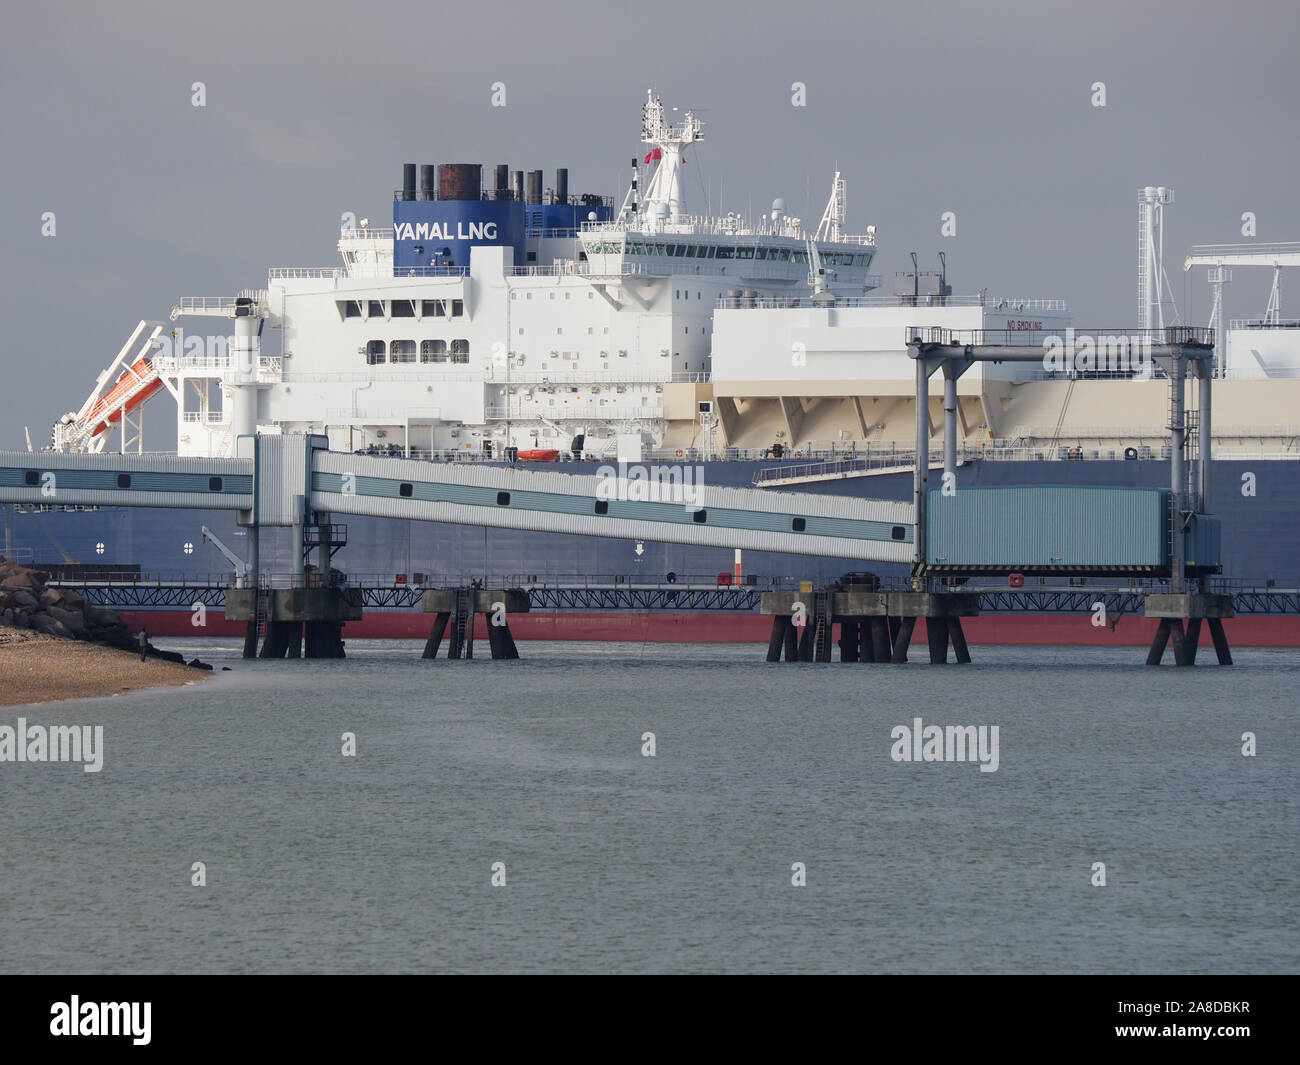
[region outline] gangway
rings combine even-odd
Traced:
[[[237,455],[223,460],[167,456],[110,456],[0,451],[0,502],[195,508],[238,511],[240,523],[249,527],[248,565],[257,568],[257,527],[297,527],[306,532],[329,514],[350,514],[555,533],[677,543],[906,564],[913,555],[914,505],[890,500],[795,494],[775,495],[758,490],[708,486],[671,480],[675,467],[638,467],[641,472],[667,471],[668,480],[637,479],[636,472],[608,466],[594,476],[364,456],[325,450],[324,436],[241,436]]]

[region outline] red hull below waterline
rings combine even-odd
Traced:
[[[560,640],[610,642],[719,643],[768,643],[772,626],[771,618],[756,614],[535,612],[510,616],[510,629],[516,640]],[[1156,627],[1156,620],[1135,616],[1122,617],[1114,626],[1094,626],[1088,614],[991,614],[962,620],[967,642],[973,645],[1150,646]],[[133,632],[144,626],[153,636],[197,636],[234,637],[244,635],[244,623],[227,622],[222,611],[210,610],[203,626],[194,625],[195,615],[180,611],[120,611]],[[1225,620],[1225,630],[1231,647],[1300,647],[1300,616],[1254,615]],[[344,639],[426,639],[434,617],[413,611],[370,611],[361,621],[345,624]],[[913,646],[924,647],[924,621],[920,621],[913,637]],[[486,639],[486,620],[480,615],[476,620],[475,638]],[[1202,642],[1209,645],[1208,634],[1203,633]]]

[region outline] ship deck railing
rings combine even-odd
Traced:
[[[913,586],[909,576],[848,572],[828,585],[794,575],[718,574],[639,573],[607,574],[349,574],[308,571],[305,576],[263,571],[258,584],[261,589],[332,586],[340,588],[348,600],[369,609],[413,609],[420,606],[424,590],[454,588],[525,589],[534,610],[690,610],[750,612],[758,608],[762,592],[824,590],[909,591]],[[1039,577],[1018,588],[1004,581],[948,577],[929,581],[929,588],[975,594],[984,613],[1093,613],[1101,602],[1110,617],[1141,615],[1147,594],[1168,592],[1169,581],[1149,578]],[[65,575],[48,583],[77,591],[95,605],[119,609],[191,609],[197,604],[220,608],[234,582],[231,573],[122,573],[119,580],[109,571],[97,570],[92,579]],[[1231,595],[1238,615],[1300,615],[1300,578],[1285,579],[1207,578],[1206,592]]]
[[[1258,319],[1229,319],[1229,329],[1300,329],[1300,319],[1280,319],[1275,321]]]

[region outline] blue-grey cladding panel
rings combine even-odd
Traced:
[[[1097,487],[1033,486],[1029,487],[960,488],[955,495],[945,497],[939,489],[928,494],[927,561],[936,566],[1115,567],[1159,567],[1168,565],[1168,490]]]

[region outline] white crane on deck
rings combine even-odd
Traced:
[[[1208,325],[1216,330],[1216,364],[1221,368],[1224,364],[1223,332],[1226,326],[1223,310],[1223,285],[1232,279],[1231,266],[1271,266],[1273,270],[1273,281],[1267,306],[1262,321],[1264,325],[1277,325],[1280,320],[1280,271],[1285,266],[1300,266],[1300,242],[1283,242],[1269,244],[1195,245],[1185,259],[1184,272],[1189,271],[1195,266],[1206,266],[1209,270],[1207,279],[1214,289],[1214,299]]]

